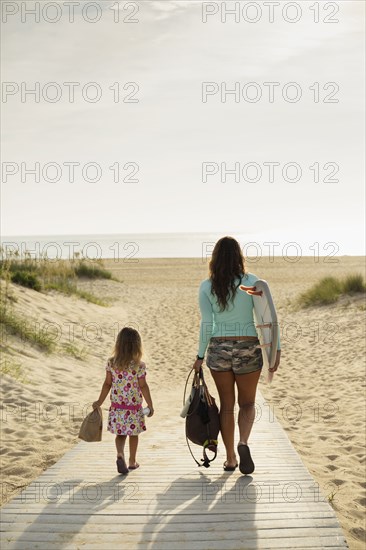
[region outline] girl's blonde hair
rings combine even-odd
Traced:
[[[142,357],[142,343],[140,335],[137,330],[130,327],[124,327],[118,334],[115,344],[113,354],[110,359],[113,366],[124,368],[128,367],[132,361],[139,364]]]

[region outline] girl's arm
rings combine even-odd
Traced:
[[[93,403],[93,409],[94,409],[101,406],[105,400],[109,393],[112,385],[112,375],[110,371],[106,371],[106,377],[101,390],[100,395],[97,401]]]
[[[150,414],[148,415],[149,417],[153,416],[154,412],[154,410],[151,396],[148,384],[147,384],[145,376],[141,376],[143,377],[138,378],[138,383],[144,398],[150,410]]]

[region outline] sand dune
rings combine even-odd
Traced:
[[[128,323],[139,329],[143,337],[148,374],[157,413],[151,421],[151,429],[158,426],[159,419],[178,416],[181,405],[183,384],[197,350],[199,314],[197,302],[198,283],[207,275],[207,265],[199,260],[172,259],[168,260],[140,260],[136,264],[106,260],[105,264],[122,282],[108,281],[82,282],[82,287],[112,301],[111,307],[106,308],[55,293],[46,295],[12,285],[16,311],[34,319],[42,329],[55,336],[57,349],[49,355],[11,335],[3,335],[3,359],[21,364],[24,381],[17,380],[7,374],[2,376],[1,393],[2,406],[1,457],[3,477],[2,502],[6,502],[79,440],[77,435],[81,419],[98,395],[104,376],[105,357],[109,354],[118,330]],[[364,258],[341,257],[336,265],[305,258],[295,264],[278,259],[271,263],[266,257],[257,262],[247,262],[247,270],[269,281],[278,311],[281,330],[282,363],[272,385],[268,386],[261,379],[260,388],[269,406],[283,426],[301,457],[325,494],[334,496],[331,500],[351,548],[364,549],[365,531],[365,359],[365,298],[343,298],[335,305],[298,311],[293,306],[294,298],[321,277],[332,273],[340,276],[364,270]],[[85,355],[83,359],[73,358],[72,351]]]

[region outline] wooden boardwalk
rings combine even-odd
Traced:
[[[115,463],[114,437],[104,430],[102,443],[79,443],[10,502],[1,508],[1,550],[66,549],[135,549],[177,550],[222,549],[349,548],[334,512],[291,444],[286,434],[276,419],[269,419],[269,409],[259,391],[257,391],[257,409],[259,413],[250,438],[250,445],[256,469],[251,476],[242,476],[240,472],[226,473],[222,468],[224,457],[222,442],[219,456],[210,468],[198,468],[191,458],[184,440],[184,420],[178,417],[166,419],[163,430],[148,430],[140,439],[144,441],[139,453],[141,468],[124,476],[117,474]],[[193,446],[198,457],[200,448]]]

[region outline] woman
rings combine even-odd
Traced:
[[[254,472],[254,465],[248,444],[248,440],[255,417],[255,398],[257,386],[263,364],[262,356],[253,316],[253,297],[238,289],[240,284],[253,287],[258,277],[245,271],[243,256],[238,242],[230,237],[223,237],[216,243],[209,266],[210,277],[201,283],[199,291],[199,302],[201,313],[200,335],[198,352],[194,367],[197,372],[200,368],[207,348],[206,363],[210,370],[216,385],[220,399],[220,413],[221,433],[226,449],[227,458],[224,464],[224,471],[234,471],[238,465],[234,445],[234,421],[235,383],[237,387],[239,411],[238,420],[240,439],[237,449],[240,459],[239,469],[244,475]],[[278,339],[276,362],[271,371],[276,371],[280,363],[280,337]]]

